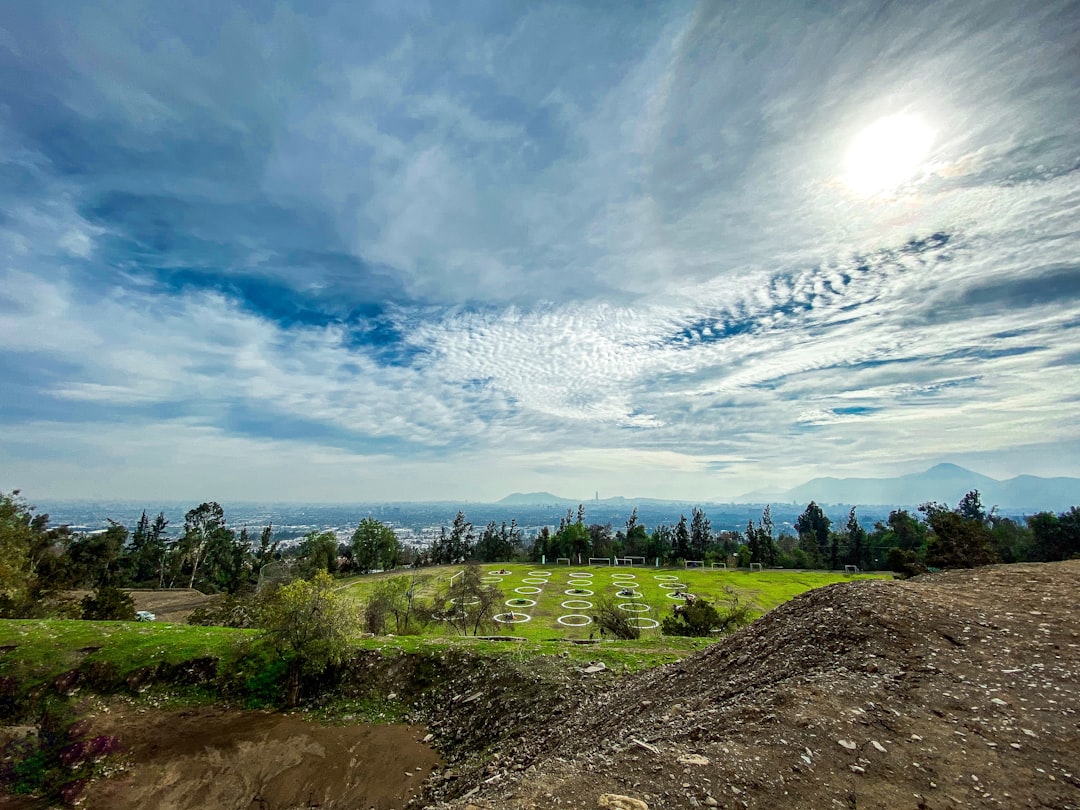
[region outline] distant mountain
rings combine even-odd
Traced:
[[[495,502],[500,505],[509,505],[513,506],[526,505],[547,505],[551,504],[576,506],[579,502],[571,499],[563,498],[557,496],[549,492],[534,492],[530,493],[513,493]]]
[[[785,492],[777,493],[767,500],[806,503],[812,500],[822,503],[916,506],[927,501],[937,501],[953,506],[969,491],[976,489],[980,492],[982,503],[988,508],[996,505],[1003,509],[1037,511],[1044,510],[1063,511],[1074,505],[1080,505],[1080,479],[1061,477],[1051,478],[1023,475],[1001,481],[953,464],[941,463],[923,472],[888,478],[816,478]],[[760,493],[749,493],[738,500],[761,502]]]

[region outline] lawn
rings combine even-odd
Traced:
[[[734,597],[761,614],[807,590],[855,578],[869,578],[882,575],[859,574],[854,576],[828,572],[775,570],[753,572],[707,568],[678,568],[578,567],[494,563],[481,566],[484,584],[496,586],[502,591],[502,610],[497,616],[497,633],[533,640],[598,638],[598,632],[592,618],[599,600],[612,599],[620,609],[634,616],[645,638],[659,636],[659,623],[681,602],[681,596],[686,592],[721,604]],[[434,595],[462,570],[460,566],[445,566],[410,572],[399,572],[371,575],[353,579],[342,586],[341,592],[364,602],[380,579],[392,576],[415,577],[417,595],[424,598]],[[446,628],[439,626],[426,630],[428,635],[446,635]]]

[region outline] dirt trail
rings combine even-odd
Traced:
[[[438,763],[438,754],[420,741],[426,731],[418,727],[388,725],[368,726],[323,726],[289,715],[235,711],[212,708],[175,712],[148,711],[126,707],[98,715],[94,722],[95,732],[118,735],[131,763],[126,772],[91,785],[83,805],[90,810],[282,810],[308,807],[391,810],[403,807]]]
[[[651,808],[965,808],[970,807],[1080,809],[1080,561],[1044,565],[1026,564],[945,573],[906,582],[862,581],[827,587],[799,596],[723,642],[681,662],[628,679],[606,693],[592,696],[548,733],[521,740],[475,778],[464,777],[459,784],[476,789],[449,805],[457,809],[596,808],[604,792],[642,799]]]

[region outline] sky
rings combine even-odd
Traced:
[[[815,476],[889,476],[952,461],[991,475],[1080,475],[1080,5],[1076,2],[481,2],[43,2],[6,4],[0,22],[0,487],[33,497],[292,501],[493,500],[517,490],[729,501],[748,491],[789,488]]]

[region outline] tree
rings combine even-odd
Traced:
[[[463,635],[479,635],[481,630],[490,628],[494,625],[493,618],[503,601],[503,592],[496,586],[482,584],[482,573],[476,562],[469,562],[461,575],[456,577],[439,598],[443,609],[436,611],[437,617],[447,622]]]
[[[927,544],[926,559],[927,565],[943,568],[969,568],[990,564],[997,561],[990,542],[990,533],[980,506],[977,512],[971,505],[978,504],[978,492],[972,492],[965,496],[957,510],[953,511],[939,504],[931,502],[918,507],[925,515],[930,532]],[[964,506],[964,512],[959,511]]]
[[[70,541],[71,535],[66,526],[50,528],[48,514],[34,514],[34,507],[27,504],[15,489],[10,494],[0,493],[0,616],[13,617],[41,615],[46,599],[59,589],[68,586],[70,564],[61,556],[64,545]]]
[[[800,546],[817,565],[821,565],[829,556],[829,532],[832,523],[815,501],[811,501],[796,521],[795,527],[799,535]]]
[[[690,529],[689,551],[693,559],[704,560],[708,548],[712,541],[712,532],[710,523],[703,510],[693,507]]]
[[[867,534],[857,521],[856,508],[852,506],[846,526],[849,564],[854,565],[863,570],[870,567],[865,563],[868,557],[866,544]]]
[[[680,515],[680,519],[674,529],[672,543],[672,553],[675,558],[684,560],[689,558],[690,546],[690,535],[685,515]]]
[[[164,533],[168,523],[163,513],[159,514],[152,524],[144,510],[130,538],[130,545],[124,562],[127,579],[136,586],[148,586],[159,585],[163,566],[163,558],[166,552]]]
[[[395,576],[378,581],[368,602],[365,607],[365,623],[367,631],[381,635],[389,618],[393,617],[395,633],[402,635],[412,632],[414,623],[421,613],[415,612],[416,598],[419,590],[428,579],[414,574],[410,576]]]
[[[475,536],[473,524],[467,521],[463,512],[459,511],[456,516],[450,530],[447,540],[448,559],[444,562],[455,563],[460,562],[470,558],[474,552]]]
[[[648,556],[650,551],[650,539],[646,527],[638,522],[636,506],[626,524],[626,531],[623,543],[623,555],[628,556]]]
[[[337,537],[331,532],[320,532],[312,531],[305,536],[301,544],[300,551],[302,562],[302,570],[307,577],[319,571],[323,571],[332,575],[338,571],[338,546]]]
[[[224,512],[221,506],[215,502],[205,502],[186,513],[184,533],[178,544],[178,551],[183,564],[190,567],[189,588],[193,588],[201,565],[207,552],[215,541],[222,539],[222,535],[226,532]]]
[[[329,666],[340,663],[348,650],[349,634],[356,621],[351,601],[335,592],[333,579],[326,572],[319,572],[310,580],[300,579],[276,589],[265,598],[257,620],[265,640],[286,666],[288,706],[293,707],[298,703],[303,677],[321,674]]]
[[[509,527],[504,521],[499,527],[494,521],[490,522],[482,533],[474,552],[475,558],[483,562],[509,561],[513,556],[515,549],[521,539],[521,534],[513,518]]]
[[[1032,535],[1032,544],[1031,555],[1033,559],[1044,561],[1056,561],[1068,559],[1080,554],[1080,509],[1074,506],[1068,511],[1059,515],[1051,512],[1041,512],[1029,517],[1027,523]]]
[[[362,520],[352,537],[352,550],[354,563],[363,574],[376,569],[389,570],[396,567],[400,551],[400,543],[393,529],[371,516]]]

